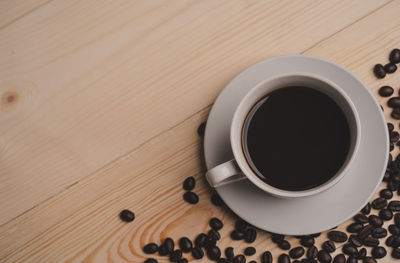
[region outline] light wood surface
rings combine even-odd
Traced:
[[[376,62],[385,63],[390,49],[400,46],[400,1],[212,1],[54,1],[0,1],[0,124],[0,262],[142,262],[146,257],[140,248],[149,241],[157,242],[167,237],[191,236],[206,230],[209,217],[218,216],[225,222],[221,247],[233,245],[238,252],[247,247],[245,243],[230,240],[228,236],[236,217],[228,211],[211,205],[209,198],[210,189],[203,179],[205,167],[202,162],[201,139],[196,133],[198,125],[205,120],[212,103],[228,81],[245,68],[261,60],[281,54],[306,53],[330,59],[350,69],[376,93],[382,84],[391,84],[396,90],[400,88],[400,72],[378,81],[370,70]],[[195,176],[198,182],[195,191],[200,197],[200,203],[193,206],[183,202],[181,184],[186,176]],[[256,246],[258,251],[255,260],[263,250],[271,250],[276,257],[281,252],[265,233],[259,231]],[[118,214],[124,207],[133,210],[138,218],[128,225],[119,221]],[[389,256],[379,262],[393,262]],[[386,99],[376,98],[385,106]],[[323,234],[317,242],[325,241]],[[299,241],[290,238],[292,245]]]

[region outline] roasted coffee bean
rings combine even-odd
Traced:
[[[391,176],[391,180],[397,184],[400,182],[400,173],[395,173],[397,174],[392,174]]]
[[[357,263],[358,261],[357,257],[354,255],[350,255],[352,256],[349,256],[346,262],[347,263]]]
[[[329,253],[323,250],[320,250],[318,253],[317,257],[319,261],[319,262],[324,263],[330,263],[332,260],[332,258]]]
[[[188,260],[185,258],[181,259],[177,262],[180,263],[188,263]]]
[[[392,63],[389,63],[384,66],[385,72],[389,74],[394,73],[397,69],[397,68],[396,64]]]
[[[167,253],[168,254],[172,253],[174,250],[174,241],[170,238],[168,237],[164,240],[163,245],[166,249]]]
[[[197,130],[198,135],[200,136],[204,136],[205,132],[206,124],[206,122],[202,122],[199,126]]]
[[[371,209],[371,207],[370,203],[367,203],[363,208],[361,211],[362,213],[366,215],[370,213]]]
[[[392,257],[396,259],[400,259],[400,249],[398,248],[394,249],[393,248],[391,255]]]
[[[262,252],[261,259],[261,263],[271,263],[273,262],[273,258],[271,252],[267,251],[266,250],[263,254]]]
[[[125,209],[120,212],[120,216],[119,214],[121,220],[127,222],[132,222],[135,218],[135,214],[129,210]]]
[[[221,258],[217,260],[217,263],[229,263],[232,262],[224,258]]]
[[[371,233],[372,237],[377,238],[382,238],[387,236],[387,230],[381,227],[380,227],[373,229],[373,231]]]
[[[369,257],[365,257],[363,260],[363,263],[377,263],[377,262],[374,258],[367,256]]]
[[[208,236],[212,237],[210,238],[216,240],[220,240],[221,237],[219,232],[214,229],[210,229],[212,230],[209,230],[207,236]]]
[[[184,252],[190,252],[192,248],[192,244],[191,240],[186,237],[183,237],[178,241],[180,249]]]
[[[364,239],[368,236],[369,236],[372,231],[374,227],[371,225],[368,225],[364,226],[362,230],[359,232],[358,237],[363,240]]]
[[[346,241],[348,237],[347,238],[347,234],[341,231],[332,231],[328,232],[328,238],[333,241],[336,242],[337,242],[341,243]]]
[[[143,252],[147,254],[153,254],[158,251],[158,245],[154,243],[150,243],[146,245],[145,245],[143,249]]]
[[[164,244],[163,244],[159,246],[158,251],[159,255],[164,256],[169,254],[167,250],[167,249]]]
[[[215,218],[211,218],[209,222],[210,227],[217,231],[221,229],[222,229],[223,225],[223,224],[219,219],[214,217]]]
[[[214,233],[209,231],[206,237],[205,243],[205,247],[212,247],[216,246],[216,241],[217,243],[219,232],[218,235]]]
[[[400,50],[396,48],[392,50],[389,56],[389,61],[392,63],[400,63]]]
[[[235,256],[233,260],[232,259],[232,263],[245,263],[246,261],[246,259],[244,255],[238,254],[240,255]]]
[[[398,132],[396,131],[392,131],[390,134],[390,142],[395,143],[398,141],[399,141],[400,136]]]
[[[203,258],[204,254],[204,253],[201,247],[199,247],[195,246],[192,250],[192,254],[193,258],[198,259],[199,259]]]
[[[392,247],[397,248],[395,247],[400,247],[400,236],[394,236],[393,243],[392,242]]]
[[[245,232],[249,226],[249,224],[245,221],[241,219],[235,222],[235,229],[240,231]]]
[[[366,256],[367,252],[366,248],[361,248],[358,252],[357,257],[358,259],[362,259]]]
[[[256,230],[252,228],[250,228],[246,230],[244,237],[245,242],[249,243],[253,243],[256,240],[257,234]]]
[[[170,255],[169,260],[172,262],[178,262],[182,257],[182,251],[180,250],[174,250]]]
[[[317,232],[319,233],[315,233],[308,236],[311,237],[315,238],[320,236],[321,234],[321,232]]]
[[[395,109],[391,112],[391,115],[390,115],[392,118],[396,120],[400,120],[400,112]],[[390,148],[393,148],[389,150],[392,151],[394,147],[394,146]]]
[[[372,248],[371,254],[375,259],[379,259],[385,257],[387,253],[385,248],[380,246],[379,246]]]
[[[216,193],[214,193],[213,195],[212,193],[211,200],[212,204],[213,204],[218,207],[222,206],[224,203],[221,197]]]
[[[184,193],[183,197],[186,202],[190,204],[197,204],[199,200],[198,196],[194,192],[188,191]]]
[[[362,214],[358,214],[354,216],[354,219],[355,221],[363,224],[368,222],[368,217],[366,215]]]
[[[395,236],[391,235],[393,236],[390,236],[387,238],[385,242],[386,246],[391,247],[393,247],[393,243],[394,243]]]
[[[232,260],[234,257],[234,252],[233,247],[227,247],[225,250],[225,255],[227,259]]]
[[[203,233],[199,234],[196,238],[194,244],[195,242],[195,246],[202,247],[204,247],[206,242],[207,236],[206,234]]]
[[[283,250],[289,250],[291,246],[289,242],[287,240],[283,240],[278,243],[278,247],[282,249]]]
[[[285,236],[280,234],[276,234],[274,233],[272,234],[271,235],[272,240],[274,243],[278,243],[283,240]]]
[[[383,178],[383,181],[387,182],[390,178],[390,174],[389,171],[386,171]]]
[[[383,65],[380,64],[376,64],[373,69],[373,71],[376,77],[380,79],[384,78],[386,75],[385,69],[384,69]]]
[[[390,201],[388,205],[388,209],[389,209],[393,212],[399,212],[400,210],[400,201]]]
[[[379,240],[377,238],[371,237],[366,237],[363,241],[363,245],[369,247],[373,247],[379,245]]]
[[[291,262],[290,257],[286,254],[281,254],[278,258],[278,263],[289,263]]]
[[[303,256],[305,252],[304,248],[300,246],[293,248],[289,251],[289,253],[290,257],[295,259],[299,258]]]
[[[252,260],[250,261],[248,262],[250,263],[258,263],[256,261]]]
[[[383,225],[383,220],[379,217],[375,215],[371,215],[370,217],[369,215],[369,223],[374,226],[377,227],[379,227]]]
[[[380,192],[380,197],[387,199],[387,200],[392,198],[393,196],[393,195],[392,191],[391,191],[387,189],[382,189]]]
[[[387,125],[389,133],[394,130],[394,126],[393,123],[388,122]]]
[[[250,256],[255,254],[256,253],[256,249],[253,247],[248,247],[244,250],[244,254],[247,256]]]
[[[242,240],[244,237],[244,232],[237,230],[235,230],[231,232],[231,235],[230,235],[233,240]]]
[[[215,246],[213,247],[208,247],[206,250],[207,257],[211,260],[215,260],[215,261],[219,259],[221,257],[221,253],[219,248]]]
[[[390,144],[389,150],[390,152],[393,151],[394,147],[394,145],[391,141]],[[400,112],[397,116],[397,112],[395,116],[397,117],[395,117],[391,116],[396,119],[398,118],[400,121]]]
[[[184,181],[183,184],[183,189],[189,191],[193,190],[195,186],[195,181],[194,177],[190,176],[191,177],[187,177]]]
[[[310,237],[305,237],[301,239],[300,244],[307,248],[313,246],[315,242],[314,238]]]
[[[379,90],[378,92],[380,96],[384,97],[388,97],[392,95],[394,91],[392,87],[388,86],[382,86]]]
[[[351,255],[356,255],[357,253],[358,252],[356,247],[355,247],[350,244],[346,244],[342,247],[342,251],[344,254]]]
[[[318,254],[318,250],[317,247],[313,246],[309,247],[311,248],[308,248],[306,255],[308,259],[312,259],[316,258]]]
[[[389,189],[391,191],[396,191],[396,190],[398,187],[400,185],[392,180],[391,180],[387,182],[387,189]]]
[[[336,250],[336,246],[335,245],[332,241],[328,240],[326,241],[322,244],[322,249],[330,253],[334,252]]]
[[[359,223],[355,222],[357,223],[353,223],[349,225],[346,229],[348,232],[352,233],[356,233],[360,232],[363,227],[363,224]]]
[[[157,263],[159,262],[155,259],[153,258],[149,258],[145,260],[144,263]]]
[[[349,242],[354,246],[356,247],[360,247],[362,246],[362,242],[357,236],[353,235],[352,234],[349,238]]]
[[[380,197],[375,199],[372,201],[372,208],[377,209],[381,209],[385,208],[387,204],[387,200],[384,198]]]
[[[333,260],[333,263],[346,263],[346,259],[344,254],[339,254],[335,256]]]
[[[397,225],[393,224],[389,225],[388,228],[389,232],[393,235],[400,235],[400,229]]]
[[[400,226],[400,213],[398,213],[394,215],[394,222],[399,228]]]

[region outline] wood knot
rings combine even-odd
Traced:
[[[4,93],[2,97],[2,104],[5,105],[9,106],[15,104],[17,102],[18,98],[18,94],[17,92],[9,91],[5,93]]]

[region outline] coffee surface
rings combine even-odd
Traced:
[[[294,191],[307,190],[322,184],[332,178],[341,167],[346,159],[349,151],[350,143],[350,130],[345,116],[341,108],[328,96],[314,89],[306,87],[287,87],[276,90],[259,100],[248,113],[242,131],[242,147],[249,165],[258,177],[268,184],[280,189]]]

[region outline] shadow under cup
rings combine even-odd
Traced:
[[[325,190],[337,183],[345,174],[356,153],[360,138],[360,126],[357,112],[353,104],[346,94],[333,83],[318,76],[300,73],[282,75],[267,80],[253,88],[242,100],[236,110],[231,127],[231,137],[232,149],[237,163],[243,173],[250,181],[263,190],[279,197],[298,197],[316,194]],[[342,115],[343,121],[347,124],[339,127],[333,118],[338,115],[334,111],[335,106]],[[336,167],[325,171],[324,165],[335,162]],[[347,146],[344,138],[341,146],[339,139],[346,137],[346,131],[348,139]]]

